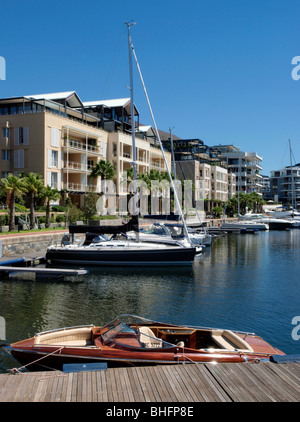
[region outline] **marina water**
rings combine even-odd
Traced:
[[[206,248],[205,252],[196,258],[193,265],[181,267],[123,268],[113,267],[91,268],[88,275],[66,279],[62,281],[56,280],[35,281],[32,275],[16,275],[7,280],[0,279],[0,315],[6,319],[6,342],[11,343],[31,336],[40,331],[76,325],[91,324],[100,325],[111,320],[121,313],[133,314],[164,322],[247,331],[256,333],[287,354],[300,354],[300,271],[300,230],[278,231],[258,232],[254,234],[228,234],[213,241],[211,248]],[[21,366],[0,346],[0,373],[5,373],[11,368]]]

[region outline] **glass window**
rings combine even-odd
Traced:
[[[0,108],[0,114],[3,115],[7,115],[9,114],[9,110],[8,107],[3,106],[1,107]]]
[[[57,188],[57,173],[51,172],[51,187],[53,188]]]
[[[2,159],[4,160],[8,160],[9,162],[10,158],[10,150],[2,150]]]
[[[24,136],[23,127],[20,127],[19,130],[19,144],[23,144],[24,142]]]
[[[58,152],[53,150],[51,152],[51,165],[56,167],[57,166],[58,158]]]
[[[3,138],[9,138],[10,136],[10,128],[5,128],[7,127],[3,128]]]

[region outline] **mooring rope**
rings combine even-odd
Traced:
[[[13,368],[9,371],[13,374],[20,373],[22,374],[21,370],[32,364],[33,364],[47,357],[56,353],[61,352],[61,350],[66,346],[63,346],[58,349],[46,355],[41,357],[36,360],[29,363],[18,368]]]

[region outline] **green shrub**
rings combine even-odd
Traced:
[[[57,223],[64,222],[65,220],[65,215],[61,214],[58,214],[56,217],[56,221]]]

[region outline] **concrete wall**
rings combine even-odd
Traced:
[[[49,246],[53,243],[57,242],[60,244],[63,234],[62,232],[58,233],[44,234],[40,234],[25,236],[27,235],[18,236],[0,237],[0,255],[3,257],[8,257],[25,254],[23,255],[25,256],[29,254],[32,256],[36,253],[36,257],[44,255],[47,248]]]

